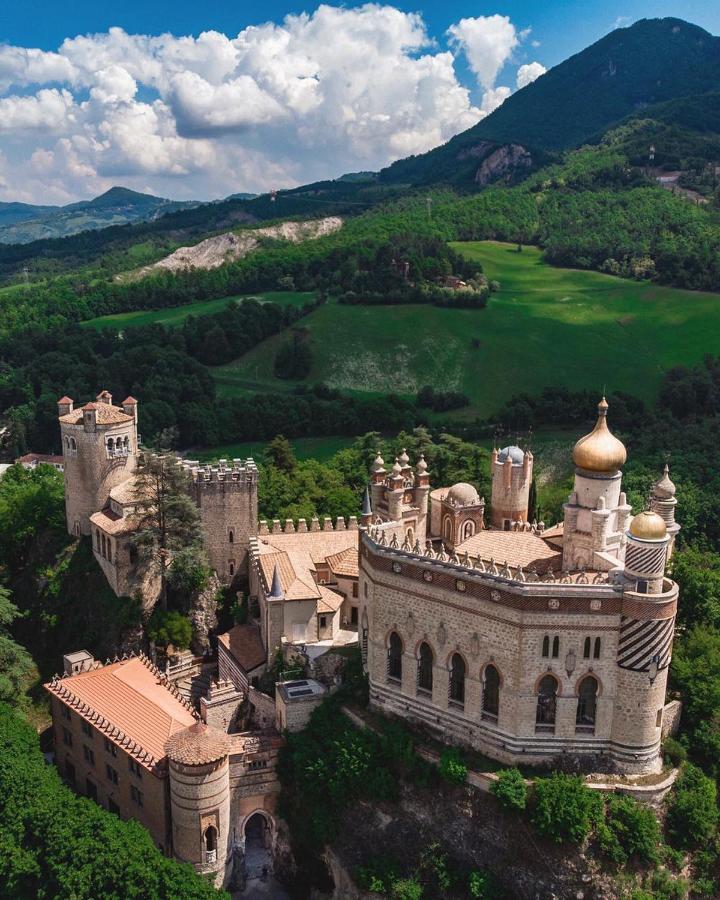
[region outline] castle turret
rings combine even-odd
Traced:
[[[73,400],[65,395],[58,402],[58,411],[64,467],[67,529],[72,535],[90,534],[90,516],[107,505],[111,489],[128,480],[136,468],[137,451],[137,414],[129,415],[125,410],[112,405],[112,396],[106,391],[102,391],[96,400],[76,410]]]
[[[361,526],[367,528],[372,524],[372,509],[369,490],[366,486],[363,498],[363,502],[361,514]]]
[[[229,753],[232,745],[227,735],[208,726],[202,722],[197,722],[171,736],[165,746],[169,762],[169,777],[173,848],[174,855],[178,860],[192,864],[199,873],[213,875],[217,887],[222,886],[231,856]]]
[[[624,530],[630,510],[621,491],[622,473],[619,468],[626,460],[626,448],[609,430],[607,423],[608,405],[604,396],[598,405],[598,418],[592,431],[577,442],[573,450],[573,460],[576,466],[573,491],[564,507],[563,568],[573,571],[584,567],[590,569],[609,570],[620,562],[625,541]]]
[[[669,477],[669,468],[666,463],[661,478],[653,486],[650,502],[650,510],[661,516],[666,525],[669,538],[667,549],[667,560],[671,557],[677,535],[681,526],[675,522],[675,510],[677,503],[675,485]]]
[[[533,454],[529,451],[524,451],[516,446],[507,446],[501,450],[493,449],[491,465],[492,489],[492,526],[499,529],[510,530],[515,522],[527,522],[529,495],[533,469]]]

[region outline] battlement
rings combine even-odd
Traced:
[[[300,518],[296,527],[293,519],[286,519],[283,524],[279,519],[272,520],[271,527],[266,520],[260,520],[258,528],[258,535],[318,532],[349,531],[358,530],[358,521],[356,516],[349,516],[347,520],[343,517],[337,517],[334,526],[331,517],[325,516],[321,524],[319,517],[315,516],[311,519],[309,527],[306,518]]]
[[[199,461],[183,460],[182,465],[190,475],[195,485],[199,488],[212,484],[226,484],[234,482],[240,484],[257,484],[258,478],[258,470],[253,458],[244,459],[234,459],[229,463],[227,459],[220,459],[217,465],[201,465]]]

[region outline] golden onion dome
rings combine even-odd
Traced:
[[[660,515],[652,511],[644,511],[633,517],[629,530],[632,536],[640,539],[649,540],[657,540],[664,539],[667,534],[667,527],[665,522]]]
[[[607,415],[608,405],[604,396],[598,405],[598,418],[592,432],[578,440],[573,449],[573,460],[576,466],[589,471],[607,473],[613,472],[620,468],[625,462],[627,457],[626,449],[622,442],[611,433],[607,424]]]

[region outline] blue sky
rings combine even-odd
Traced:
[[[220,197],[239,191],[264,191],[365,169],[377,169],[398,158],[428,150],[476,123],[515,91],[612,30],[644,17],[677,16],[720,35],[720,1],[645,0],[516,0],[478,5],[461,0],[416,4],[310,6],[290,0],[235,4],[222,0],[127,0],[109,3],[97,0],[6,0],[0,4],[0,200],[61,203],[92,196],[116,184],[179,199]]]

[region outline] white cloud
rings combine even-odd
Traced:
[[[454,55],[431,40],[421,15],[369,3],[352,9],[321,5],[312,14],[288,15],[283,21],[244,28],[235,38],[210,30],[197,36],[131,35],[116,27],[105,33],[67,38],[54,53],[29,48],[0,46],[0,131],[3,135],[2,197],[61,202],[103,190],[116,182],[166,195],[203,198],[244,190],[265,190],[333,176],[356,169],[378,168],[397,158],[426,151],[475,123],[509,96],[511,88],[494,86],[499,73],[529,31],[519,31],[507,17],[498,15],[461,20],[447,31],[454,52],[463,52],[484,93],[478,106],[456,72]],[[534,75],[539,62],[519,68],[517,80]]]
[[[540,63],[536,61],[531,63],[522,65],[518,68],[516,79],[517,88],[521,89],[534,81],[548,70]]]
[[[519,44],[521,37],[508,16],[494,15],[462,19],[447,30],[452,42],[463,51],[473,72],[476,76],[480,85],[486,90],[492,88],[501,69],[510,58],[513,51]]]

